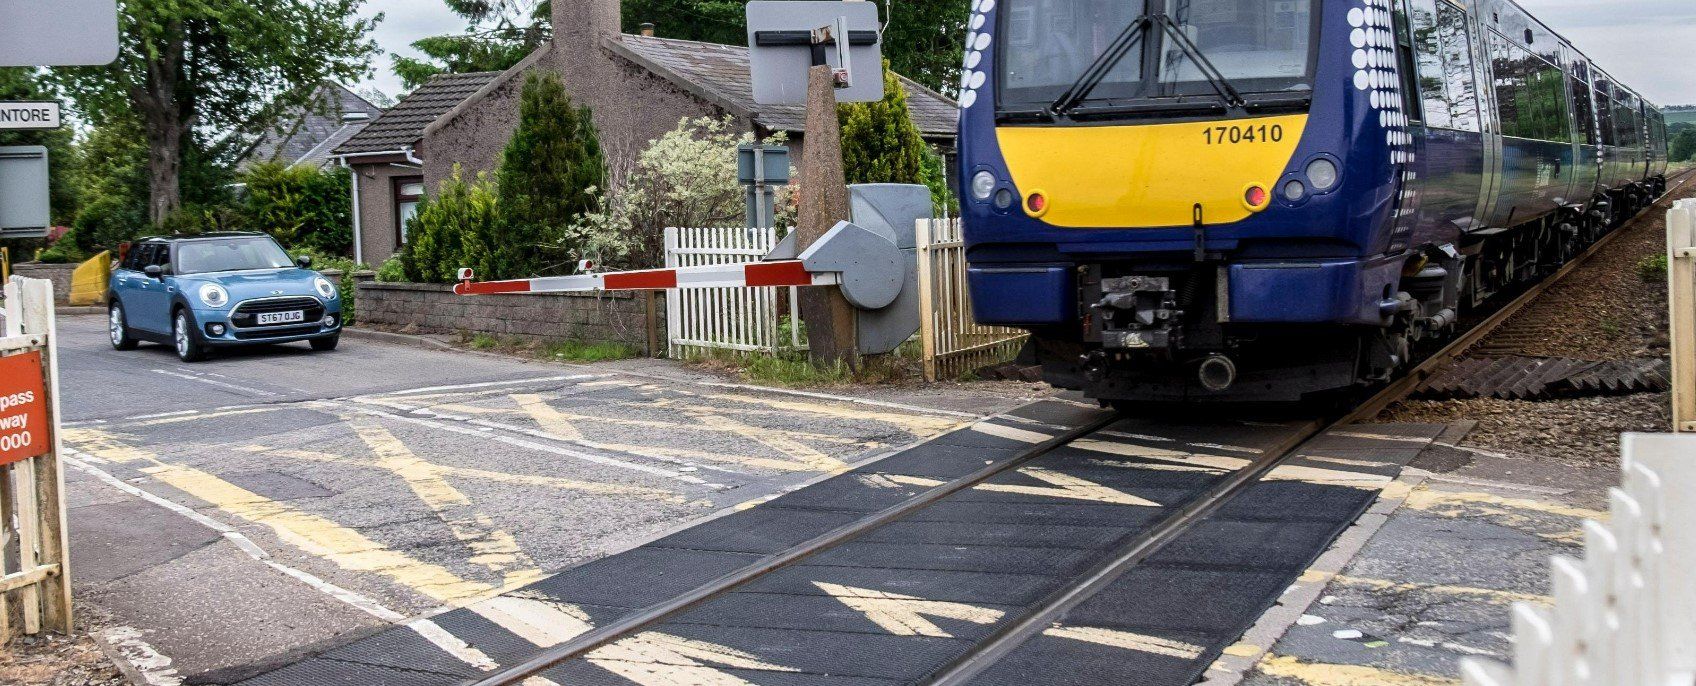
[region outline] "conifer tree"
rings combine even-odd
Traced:
[[[557,74],[538,70],[528,75],[521,97],[519,123],[503,154],[498,176],[501,222],[496,231],[498,238],[488,245],[495,272],[484,278],[514,278],[569,271],[565,264],[573,246],[563,245],[565,230],[578,216],[594,208],[595,193],[606,185],[606,165],[588,107],[574,107]]]
[[[845,174],[848,183],[924,183],[924,167],[925,144],[909,113],[905,90],[886,62],[883,71],[885,97],[876,102],[839,105]]]

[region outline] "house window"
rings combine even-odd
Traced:
[[[418,206],[424,194],[424,180],[420,177],[404,177],[393,180],[394,213],[396,224],[397,245],[404,245],[407,241],[408,222],[417,214]]]

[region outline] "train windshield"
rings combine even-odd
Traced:
[[[1255,101],[1254,94],[1307,95],[1312,89],[1316,0],[1003,0],[997,75],[1001,108],[1005,110],[1041,110],[1073,94],[1081,104],[1114,104],[1169,100],[1167,111],[1181,111],[1185,101],[1202,102],[1232,89]],[[1085,77],[1091,70],[1100,75],[1098,80]]]

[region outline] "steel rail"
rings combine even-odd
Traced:
[[[1406,397],[1434,374],[1468,352],[1491,333],[1623,233],[1629,224],[1643,217],[1647,209],[1594,242],[1589,248],[1415,367],[1409,374],[1387,385],[1345,415],[1329,423],[1313,421],[1244,468],[1239,469],[1151,529],[1116,547],[1116,552],[1049,595],[1017,620],[1003,624],[977,645],[921,682],[930,686],[962,686],[1061,619],[1069,611],[1102,590],[1265,476],[1283,462],[1300,454],[1302,446],[1329,431],[1372,418],[1393,403]],[[1651,208],[1674,190],[1670,188]]]
[[[790,548],[767,556],[673,598],[642,609],[539,652],[522,662],[466,683],[475,686],[508,686],[540,672],[655,625],[772,572],[851,540],[874,529],[930,506],[951,495],[970,488],[1102,429],[1122,418],[1119,413],[1109,412],[1098,419],[1031,446],[1013,458],[988,466],[929,489],[916,496],[810,539]]]

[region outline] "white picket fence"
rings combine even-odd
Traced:
[[[1462,662],[1462,675],[1467,686],[1690,686],[1696,682],[1696,497],[1696,436],[1628,434],[1623,438],[1623,484],[1611,491],[1609,522],[1585,521],[1585,559],[1556,556],[1551,561],[1552,608],[1517,602],[1513,607],[1514,667],[1472,658]]]
[[[967,280],[967,262],[961,222],[957,219],[919,220],[916,235],[918,248],[924,373],[928,381],[955,377],[983,366],[1012,358],[1028,334],[1024,330],[980,325],[974,320]]]
[[[1696,199],[1686,199],[1676,203],[1668,214],[1668,268],[1673,384],[1674,431],[1696,433]]]
[[[780,348],[805,349],[798,327],[793,325],[781,341],[779,323],[784,316],[799,322],[797,288],[787,288],[783,294],[778,287],[672,290],[666,295],[668,355],[675,358],[715,350],[773,354]],[[665,228],[664,235],[665,259],[668,268],[753,262],[768,254],[777,242],[777,230],[734,227],[691,228]]]

